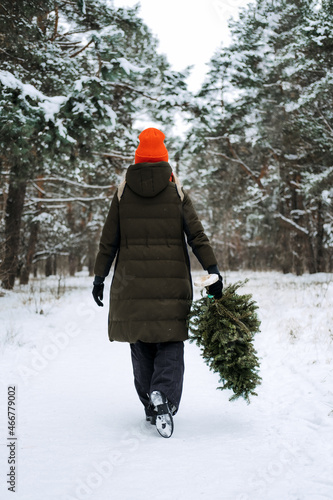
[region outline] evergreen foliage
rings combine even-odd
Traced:
[[[91,272],[100,230],[104,222],[112,195],[126,168],[133,159],[138,135],[147,120],[155,120],[167,135],[171,164],[184,180],[216,252],[221,269],[280,269],[284,272],[331,272],[333,268],[333,56],[333,0],[256,0],[240,10],[239,19],[230,20],[231,46],[219,48],[210,61],[206,80],[195,97],[186,88],[187,69],[181,72],[173,71],[165,57],[157,52],[158,41],[139,16],[139,7],[117,9],[111,1],[95,0],[1,0],[0,5],[0,240],[3,247],[0,256],[0,280],[6,288],[12,288],[16,276],[26,283],[33,263],[62,255],[79,263],[88,263]],[[190,128],[185,142],[171,132],[178,109],[189,117]]]
[[[232,38],[230,46],[218,49],[210,62],[207,77],[199,93],[200,112],[193,116],[187,143],[188,178],[198,193],[198,211],[204,216],[212,241],[220,251],[218,255],[224,268],[238,269],[240,265],[256,269],[275,268],[298,274],[308,271],[312,273],[332,270],[332,167],[333,163],[332,132],[332,67],[333,31],[332,1],[293,0],[289,2],[282,0],[256,0],[240,11],[239,19],[229,21]],[[207,208],[204,194],[210,202]]]
[[[213,299],[208,296],[193,302],[192,308],[188,320],[188,325],[191,333],[189,342],[195,342],[201,349],[202,357],[211,370],[219,374],[222,385],[218,389],[230,389],[235,393],[229,398],[230,402],[242,396],[249,405],[250,401],[249,396],[257,395],[254,388],[261,383],[261,378],[258,373],[259,361],[253,343],[255,334],[259,332],[260,324],[256,311],[258,307],[250,294],[238,295],[237,290],[248,281],[228,285],[224,290],[222,298],[218,300]]]
[[[132,8],[114,8],[113,3],[100,0],[35,0],[31,2],[4,0],[0,6],[0,238],[6,245],[0,260],[0,278],[6,288],[12,288],[17,274],[22,279],[21,268],[26,270],[23,282],[27,282],[32,262],[64,255],[77,263],[73,268],[79,269],[79,264],[88,260],[91,273],[100,231],[104,223],[112,195],[125,170],[133,160],[139,132],[137,121],[156,120],[167,134],[173,125],[175,109],[188,108],[191,98],[186,89],[187,70],[180,72],[173,71],[165,57],[157,53],[158,41],[139,16],[139,6]],[[173,148],[169,147],[171,159]]]

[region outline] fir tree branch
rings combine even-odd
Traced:
[[[75,57],[82,52],[91,45],[94,41],[92,38],[86,45],[79,50],[73,54],[70,55],[71,58]]]
[[[119,82],[112,82],[104,81],[103,79],[103,84],[108,85],[115,87],[123,87],[127,89],[131,90],[142,95],[147,98],[158,102],[160,100],[158,99],[146,94],[144,91],[139,90],[132,86],[131,85]]]
[[[230,402],[242,396],[248,404],[250,402],[249,395],[258,395],[255,391],[256,386],[261,384],[261,378],[258,373],[259,363],[253,344],[254,335],[259,332],[260,324],[256,312],[257,306],[250,295],[240,295],[236,293],[239,287],[248,282],[246,281],[227,286],[220,300],[216,300],[205,297],[197,301],[193,302],[191,311],[188,318],[188,324],[191,334],[189,341],[194,342],[201,348],[202,357],[211,370],[219,374],[222,385],[218,389],[231,389],[234,394],[229,398]]]
[[[0,51],[1,51],[11,58],[12,59],[22,62],[25,62],[25,60],[21,58],[19,58],[15,56],[10,54],[5,50],[1,48],[0,47]]]
[[[216,306],[220,312],[218,312],[223,314],[223,313],[229,317],[238,324],[238,326],[247,333],[250,333],[249,329],[247,328],[245,324],[241,322],[238,318],[221,303],[217,303],[217,306]]]
[[[81,34],[89,32],[91,32],[91,28],[89,27],[90,28],[79,30],[73,31],[69,31],[58,36],[62,37],[66,37],[70,35],[77,34]]]
[[[77,45],[81,43],[80,41],[67,41],[63,42],[59,41],[58,44],[61,48],[77,48]]]

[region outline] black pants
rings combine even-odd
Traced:
[[[149,396],[152,391],[158,390],[164,393],[171,404],[175,407],[173,413],[175,414],[179,407],[182,392],[184,369],[184,341],[175,342],[147,343],[139,341],[130,345],[133,368],[135,388],[142,403],[147,408],[149,401]]]

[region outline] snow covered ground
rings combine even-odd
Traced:
[[[230,392],[216,390],[219,378],[203,363],[198,347],[186,342],[185,355],[186,368],[182,403],[175,420],[175,430],[171,439],[160,438],[153,426],[144,422],[142,407],[135,393],[128,344],[109,343],[107,336],[107,307],[98,308],[91,297],[91,278],[83,275],[59,283],[52,278],[23,287],[0,298],[0,406],[0,497],[21,500],[146,500],[152,498],[162,500],[331,500],[333,496],[333,307],[333,275],[322,274],[299,277],[274,273],[228,273],[225,281],[232,282],[248,277],[250,281],[243,290],[252,292],[259,305],[262,329],[256,340],[256,348],[260,357],[263,382],[249,406],[242,400],[229,403]],[[17,428],[15,448],[17,462],[15,494],[7,490],[8,456],[7,389],[16,384]],[[60,288],[66,284],[65,294]]]

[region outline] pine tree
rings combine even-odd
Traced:
[[[292,217],[295,222],[305,228],[307,232],[308,256],[309,260],[308,267],[314,272],[323,272],[328,270],[332,244],[332,232],[330,226],[332,219],[333,176],[332,131],[331,125],[333,116],[331,109],[333,101],[332,73],[333,27],[332,15],[333,7],[333,1],[323,2],[319,6],[306,12],[306,22],[295,29],[295,37],[296,43],[283,53],[281,59],[285,68],[286,80],[288,87],[288,99],[286,106],[288,112],[293,114],[295,127],[301,138],[301,143],[297,153],[297,160],[299,171],[294,187],[302,204],[299,211],[294,211]]]
[[[0,137],[3,193],[8,192],[3,239],[7,248],[2,262],[3,284],[6,288],[12,288],[20,261],[23,266],[25,279],[29,274],[32,254],[42,259],[57,254],[67,254],[70,260],[85,259],[88,247],[90,262],[95,252],[93,241],[97,239],[110,202],[105,199],[111,196],[124,171],[133,158],[139,132],[135,127],[136,116],[162,118],[167,127],[172,125],[175,105],[180,108],[189,100],[185,84],[186,72],[172,72],[166,58],[157,54],[157,41],[138,15],[138,9],[116,9],[100,0],[55,2],[38,0],[38,2],[6,2],[1,6],[5,50],[0,52],[0,112],[2,133]],[[22,219],[26,231],[20,231]],[[53,227],[59,228],[54,235]]]
[[[191,156],[189,179],[197,180],[196,187],[207,196],[201,213],[205,214],[212,238],[221,250],[221,261],[224,267],[238,268],[243,264],[253,268],[278,268],[300,274],[306,270],[313,272],[330,269],[330,190],[327,183],[331,180],[331,106],[324,107],[322,103],[332,101],[331,82],[332,61],[331,18],[332,2],[318,2],[298,0],[292,2],[259,0],[241,11],[239,20],[229,22],[234,40],[229,47],[220,49],[211,60],[209,74],[199,94],[201,113],[192,119],[194,126],[188,139],[189,149]]]

